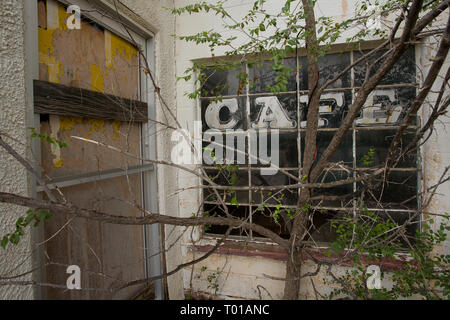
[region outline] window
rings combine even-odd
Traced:
[[[270,133],[278,130],[279,146],[278,162],[280,168],[297,177],[301,173],[306,128],[307,82],[306,57],[290,57],[283,60],[283,64],[292,70],[287,82],[287,91],[274,95],[268,87],[275,85],[277,74],[270,59],[259,65],[242,65],[240,69],[221,71],[204,70],[206,81],[202,89],[201,106],[203,129],[204,150],[208,150],[214,142],[237,146],[243,142],[248,153],[266,136],[259,134],[267,131],[267,141],[270,151]],[[329,182],[355,177],[360,173],[382,164],[399,123],[416,94],[415,50],[410,48],[368,98],[363,109],[344,139],[331,161],[335,163],[320,177],[320,181]],[[295,211],[298,197],[298,190],[248,191],[220,192],[227,205],[231,214],[268,227],[283,237],[289,237],[289,223],[274,215],[277,208],[288,214]],[[367,208],[380,212],[387,212],[399,222],[409,217],[417,208],[418,157],[415,152],[404,157],[392,171],[383,192],[368,187],[365,197]],[[316,159],[320,157],[344,118],[364,79],[367,66],[363,63],[353,68],[326,90],[321,96]],[[293,179],[280,171],[272,175],[261,174],[264,163],[252,163],[248,156],[239,158],[237,153],[216,153],[214,148],[213,161],[204,156],[203,166],[210,177],[219,185],[256,186],[284,185],[295,183]],[[337,199],[330,201],[317,200],[314,204],[319,211],[314,216],[314,229],[310,236],[317,242],[330,242],[335,236],[329,222],[344,212],[354,210],[354,204],[351,197],[344,197],[362,188],[363,183],[352,183],[329,189],[317,189],[312,196],[335,195]],[[331,53],[319,59],[320,85],[338,74],[365,52],[351,51],[342,53]],[[205,213],[211,215],[225,215],[213,191],[206,188],[203,195]],[[418,127],[416,120],[401,140],[403,147],[409,143]],[[231,234],[255,239],[260,236],[251,231],[235,230]],[[222,234],[227,228],[212,226],[206,231],[211,234]],[[238,75],[243,72],[247,73],[250,84],[242,86]],[[257,132],[258,140],[251,140],[252,132]],[[217,102],[216,94],[221,95],[222,102]],[[380,57],[381,53],[373,57],[372,61]],[[211,128],[215,130],[211,137]],[[227,165],[233,160],[233,165]]]

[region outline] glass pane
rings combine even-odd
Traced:
[[[356,126],[390,126],[399,125],[402,121],[407,111],[414,99],[416,89],[413,87],[400,87],[396,88],[391,88],[375,89],[367,98],[359,117],[355,121]],[[413,125],[417,123],[417,119],[415,119],[409,124]]]
[[[247,132],[243,131],[231,131],[223,135],[224,139],[224,144],[223,155],[225,160],[225,164],[228,164],[242,166],[248,166],[248,138]]]
[[[240,73],[245,72],[245,68],[243,64],[241,66],[235,69],[226,70],[222,71],[218,70],[207,69],[203,71],[206,81],[203,86],[200,94],[204,97],[211,97],[219,95],[241,95],[246,93],[246,87],[244,83],[240,80]]]
[[[414,47],[410,47],[400,58],[398,61],[383,78],[380,83],[385,85],[388,84],[413,83],[416,81],[416,76],[415,53]],[[361,86],[365,77],[367,68],[365,62],[362,62],[354,67],[355,81],[355,86]],[[387,51],[381,51],[369,58],[370,65],[383,55]],[[371,77],[379,69],[384,59],[383,57],[371,70]],[[355,61],[363,55],[368,53],[369,51],[358,52],[354,51],[354,58]]]
[[[297,132],[280,132],[276,133],[272,131],[267,132],[263,131],[256,131],[253,140],[257,141],[257,151],[253,146],[252,148],[254,157],[253,157],[252,167],[268,167],[267,162],[269,161],[281,168],[294,168],[298,167],[298,161]],[[258,156],[257,163],[255,161],[256,156]]]
[[[251,128],[258,129],[264,128],[283,129],[292,129],[297,128],[297,98],[296,94],[279,94],[281,95],[255,97],[251,97],[250,102],[250,114]]]
[[[396,133],[396,130],[377,130],[360,130],[356,132],[356,155],[357,167],[362,168],[374,167],[382,164],[385,162],[390,145]],[[401,168],[410,167],[415,168],[417,160],[417,152],[413,151],[402,158],[397,167]],[[411,131],[407,131],[402,137],[397,154],[412,141],[415,136],[415,132]]]
[[[329,80],[333,79],[337,76],[342,72],[350,65],[350,55],[349,51],[344,53],[338,53],[330,54],[323,56],[319,58],[319,73],[320,77],[318,85],[321,86]],[[328,87],[328,89],[333,88],[349,88],[351,85],[350,77],[352,72],[348,71],[341,77],[335,82]]]
[[[265,203],[267,204],[276,205],[281,203],[283,205],[297,205],[298,197],[298,189],[286,189],[282,190],[273,190],[269,191],[263,190],[258,190],[252,191],[252,203],[258,205]],[[251,186],[281,186],[293,184],[298,182],[280,171],[274,175],[261,175],[259,170],[252,170],[251,177]],[[291,174],[298,177],[298,171],[287,171]]]
[[[344,91],[336,91],[323,93],[321,96],[320,103],[318,127],[321,128],[338,128],[347,113],[348,109],[352,102],[352,95],[351,90],[346,90]],[[307,113],[308,95],[303,95],[300,97],[301,119],[300,128],[305,129],[307,126]]]
[[[267,86],[273,86],[278,83],[279,79],[277,79],[279,75],[278,72],[273,69],[273,61],[268,60],[254,64],[249,67],[250,93],[259,93],[272,92]],[[287,58],[282,60],[283,65],[291,70],[287,79],[286,91],[297,91],[296,76],[296,58]]]
[[[241,170],[228,170],[224,169],[222,170],[205,170],[209,178],[214,182],[220,186],[230,186],[230,190],[217,190],[222,200],[225,202],[231,203],[232,199],[235,197],[239,204],[249,204],[249,190],[241,191],[242,190],[234,191],[232,186],[248,186],[248,172]],[[219,202],[216,195],[213,190],[214,189],[204,189],[204,200],[210,202],[210,201]]]
[[[381,174],[376,180],[375,178],[369,187],[369,191],[365,195],[365,202],[368,208],[385,208],[408,209],[417,209],[417,172],[391,171],[386,183],[383,188],[376,186],[383,178]],[[363,187],[358,182],[358,188]]]
[[[353,143],[352,136],[352,132],[347,132],[337,150],[331,158],[330,161],[333,162],[343,162],[343,164],[348,166],[352,166],[353,161],[352,150]],[[315,161],[318,161],[325,150],[328,146],[331,140],[335,133],[335,131],[319,131],[317,135],[316,146],[316,154]],[[301,133],[302,138],[301,142],[302,152],[302,162],[305,148],[305,132]]]
[[[205,204],[204,206],[203,215],[224,217],[226,215],[221,205],[217,205]],[[241,206],[237,207],[235,206],[227,206],[229,213],[234,216],[242,219],[246,219],[249,215],[249,211],[250,207],[246,206]],[[205,233],[216,234],[225,234],[228,228],[227,226],[207,225],[204,228]],[[231,229],[230,235],[240,236],[244,236],[248,237],[249,235],[246,231],[241,228],[236,229]]]
[[[201,102],[202,130],[205,131],[209,129],[217,129],[219,130],[234,129],[232,130],[241,129],[245,130],[247,126],[246,123],[247,116],[246,115],[246,98],[234,97],[236,98],[225,98],[220,101],[215,101],[208,99],[202,99]]]

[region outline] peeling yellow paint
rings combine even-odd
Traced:
[[[38,35],[39,39],[38,43],[39,57],[39,63],[44,64],[48,67],[48,74],[50,82],[59,83],[61,82],[61,77],[64,71],[64,65],[59,62],[53,55],[53,42],[52,44],[53,35],[55,30],[45,30],[41,28],[38,28]]]
[[[68,30],[67,25],[67,19],[71,14],[72,13],[67,13],[67,11],[65,7],[59,4],[58,5],[58,28],[60,31],[67,30]]]
[[[53,36],[55,30],[50,30],[48,29],[46,30],[40,27],[38,29],[38,40],[39,38],[38,44],[38,48],[39,52],[45,54],[49,55],[49,56],[53,54],[53,46],[52,42]]]
[[[57,159],[53,159],[53,163],[55,168],[60,168],[63,164],[62,158],[61,160],[60,157],[57,161]]]
[[[105,121],[100,119],[88,119],[87,121],[90,125],[90,129],[87,134],[86,138],[89,138],[92,133],[95,132],[105,131],[104,127]]]
[[[116,120],[114,121],[113,122],[113,134],[114,132],[113,140],[116,141],[120,141],[120,133],[119,129],[121,124],[121,122]]]
[[[48,73],[49,81],[56,83],[61,83],[61,78],[64,72],[64,65],[57,60],[53,55],[54,51],[53,40],[54,35],[56,30],[59,26],[58,17],[62,15],[58,13],[60,10],[60,5],[54,2],[49,1],[47,8],[47,30],[39,27],[38,30],[38,43],[39,59],[39,63],[44,64],[48,67]]]
[[[60,131],[67,131],[71,129],[77,124],[81,124],[83,120],[82,119],[81,117],[62,116],[60,116]]]
[[[112,59],[116,58],[115,57],[115,56],[119,55],[123,57],[129,61],[131,61],[137,56],[138,52],[131,44],[119,37],[111,33],[110,32],[111,42],[111,51]]]
[[[102,73],[100,68],[98,65],[92,64],[90,69],[91,73],[91,90],[99,92],[104,92],[104,83],[105,77],[104,73]]]

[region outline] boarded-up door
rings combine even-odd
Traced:
[[[60,186],[61,195],[55,188],[55,193],[77,206],[125,216],[140,216],[141,212],[137,209],[143,205],[142,164],[139,158],[141,154],[141,124],[133,121],[124,121],[102,118],[102,109],[94,110],[98,117],[79,117],[57,114],[41,114],[41,132],[53,138],[67,143],[67,147],[55,147],[45,142],[41,143],[43,175]],[[49,299],[113,299],[130,297],[138,288],[134,287],[112,292],[108,289],[119,287],[128,281],[145,278],[145,247],[143,227],[107,224],[56,214],[45,224],[44,245],[45,280],[49,283],[65,285],[68,275],[66,269],[68,265],[78,265],[81,269],[81,290],[47,289],[45,297]],[[68,30],[66,23],[67,15],[65,6],[54,0],[38,0],[39,42],[39,80],[93,91],[137,101],[140,97],[139,60],[138,49],[117,35],[92,21],[83,19],[79,30]],[[102,146],[79,140],[74,136],[97,141],[136,156],[130,157]],[[124,113],[128,113],[131,107],[124,104]],[[133,174],[124,174],[124,172],[138,172]]]

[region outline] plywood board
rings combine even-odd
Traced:
[[[82,20],[81,30],[68,30],[65,21],[68,15],[64,6],[53,0],[39,1],[39,79],[51,83],[90,90],[136,101],[139,97],[139,60],[138,51],[134,46],[91,21]],[[82,288],[112,288],[131,280],[145,278],[145,246],[142,226],[109,225],[56,214],[45,225],[45,249],[47,260],[58,263],[46,267],[47,282],[65,285],[68,276],[65,272],[67,265],[75,264],[80,266],[82,273]],[[41,133],[59,141],[67,142],[67,147],[54,146],[44,141],[41,145],[43,175],[49,179],[76,175],[143,164],[139,158],[141,151],[141,127],[139,123],[86,117],[78,117],[63,115],[41,116]],[[136,207],[142,205],[142,174],[135,174],[100,181],[85,183],[60,189],[66,200],[78,206],[126,216],[134,216],[142,214]],[[133,287],[119,292],[95,290],[64,290],[51,288],[47,290],[47,299],[121,299],[131,297],[138,288]],[[103,146],[79,140],[73,137],[80,137],[96,141],[121,151],[115,151]]]

